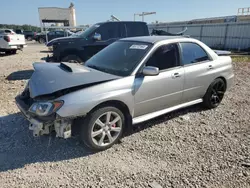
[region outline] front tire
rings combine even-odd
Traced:
[[[67,56],[66,56],[62,58],[62,62],[66,62],[80,64],[84,64],[80,58],[76,55],[69,55]]]
[[[226,84],[223,79],[219,78],[218,78],[214,80],[209,87],[203,99],[203,103],[206,108],[211,109],[216,108],[221,102],[224,96],[224,94],[226,90]]]
[[[118,142],[122,135],[125,127],[125,120],[124,115],[118,108],[110,106],[106,106],[108,107],[103,107],[96,110],[87,115],[86,119],[80,118],[77,126],[81,126],[80,137],[81,141],[90,149],[96,151],[100,151],[105,150],[111,147]]]

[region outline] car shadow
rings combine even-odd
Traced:
[[[4,116],[0,117],[0,172],[5,171],[21,168],[29,164],[39,162],[53,162],[65,160],[87,156],[93,154],[90,152],[79,143],[77,137],[73,137],[70,139],[63,139],[57,138],[53,135],[37,137],[33,137],[31,131],[29,131],[28,126],[29,125],[28,121],[24,119],[21,113],[17,113]]]
[[[44,50],[40,51],[40,53],[52,53],[52,51],[47,50]]]
[[[74,136],[69,139],[56,138],[54,133],[51,133],[51,135],[38,137],[33,137],[32,132],[28,128],[29,122],[23,117],[21,113],[17,113],[4,116],[0,117],[0,172],[5,171],[21,168],[26,165],[38,162],[54,162],[89,156],[95,153],[86,149],[80,142],[77,134],[73,134]],[[199,112],[205,110],[199,105],[195,105],[197,106],[190,107],[167,114],[140,124],[134,126],[130,133],[126,135],[126,137],[138,132],[177,117],[182,116],[191,112]]]
[[[46,61],[47,57],[42,57],[40,60]]]
[[[35,70],[20,70],[22,71],[17,71],[10,74],[5,78],[10,81],[21,80],[25,80],[29,79],[32,75],[34,71]]]
[[[167,122],[169,120],[184,116],[184,115],[188,115],[190,113],[200,112],[203,111],[208,111],[200,104],[196,104],[196,105],[188,107],[171,112],[160,116],[142,123],[140,123],[136,125],[133,126],[132,130],[125,135],[128,136],[144,130],[148,128],[152,127],[159,124]]]
[[[10,54],[0,53],[0,57],[4,57],[17,55],[19,53],[15,54]]]

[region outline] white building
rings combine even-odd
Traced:
[[[71,3],[69,7],[69,8],[48,7],[40,7],[38,8],[40,24],[42,32],[44,29],[45,22],[46,23],[54,23],[58,26],[67,26],[74,27],[76,26],[76,22],[75,9],[73,3]]]

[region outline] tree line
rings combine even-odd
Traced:
[[[29,25],[25,24],[23,25],[7,24],[0,24],[0,29],[11,29],[16,30],[18,29],[32,31],[39,32],[41,31],[40,27]]]

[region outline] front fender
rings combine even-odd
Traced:
[[[59,98],[58,100],[64,100],[64,106],[56,113],[62,117],[83,116],[85,115],[94,108],[101,103],[116,100],[114,101],[119,101],[125,104],[128,108],[130,112],[131,116],[133,116],[134,102],[134,98],[132,90],[133,83],[131,78],[126,78],[124,79],[120,79],[100,84],[73,92]]]

